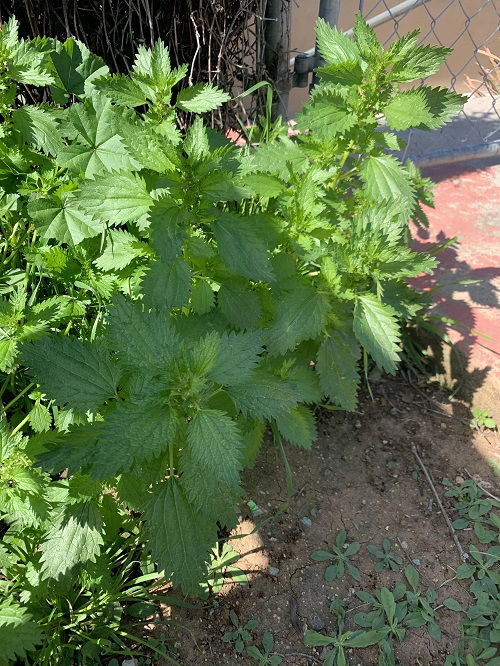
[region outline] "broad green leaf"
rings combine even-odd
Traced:
[[[450,609],[451,610],[458,612],[462,612],[463,608],[462,607],[458,601],[452,598],[447,598],[443,601],[443,605]]]
[[[255,220],[251,217],[244,217],[237,214],[228,212],[221,215],[213,224],[214,231],[217,242],[218,250],[227,268],[235,273],[251,279],[269,281],[274,277],[270,266],[269,245],[262,233],[262,225],[257,225]]]
[[[345,643],[346,647],[357,648],[362,648],[379,643],[388,633],[387,629],[382,629],[365,632],[362,631],[350,633]]]
[[[306,406],[301,405],[292,409],[285,415],[277,418],[277,424],[280,432],[287,441],[301,448],[307,449],[311,448],[317,436],[315,420],[313,413]]]
[[[313,287],[305,284],[299,284],[279,299],[274,320],[267,334],[267,345],[271,354],[282,354],[296,346],[301,341],[315,338],[324,327],[329,309],[328,298]]]
[[[261,316],[261,306],[259,298],[256,292],[251,290],[243,281],[235,280],[229,280],[224,282],[221,286],[217,296],[218,305],[224,316],[230,324],[236,328],[243,329],[253,328],[257,323]]]
[[[258,197],[265,198],[270,198],[279,196],[285,189],[285,185],[278,177],[271,174],[260,172],[246,174],[241,180],[242,184]]]
[[[115,75],[110,75],[96,79],[93,83],[95,89],[117,104],[122,106],[131,107],[143,106],[147,103],[148,99],[152,97],[152,92],[149,87],[141,82],[127,76]]]
[[[340,30],[330,26],[323,18],[318,18],[316,25],[316,40],[321,55],[327,63],[333,64],[358,61],[360,56],[358,49],[354,41],[352,40]]]
[[[196,314],[203,315],[210,311],[214,305],[214,293],[209,283],[203,279],[194,284],[191,294],[191,307]]]
[[[151,251],[147,244],[141,241],[135,236],[127,231],[121,230],[109,230],[106,236],[106,244],[101,254],[94,262],[95,265],[105,271],[118,271],[126,267],[135,259],[139,257],[148,256]]]
[[[341,331],[332,331],[330,335],[323,340],[318,351],[316,368],[319,374],[321,387],[330,400],[344,409],[351,411],[356,410],[359,379],[358,361],[360,354],[360,349],[353,337]]]
[[[62,44],[54,39],[55,49],[50,54],[55,79],[50,88],[55,102],[59,104],[65,104],[71,94],[81,98],[85,96],[85,84],[96,78],[104,75],[109,71],[103,59],[91,53],[83,43],[71,38]]]
[[[52,420],[51,414],[49,410],[45,405],[38,403],[31,410],[29,414],[29,422],[31,426],[35,432],[44,432],[50,429],[51,424]]]
[[[316,72],[322,82],[337,85],[343,87],[348,87],[361,84],[363,80],[363,70],[359,62],[354,61],[352,62],[344,62],[317,68]]]
[[[174,259],[181,254],[184,241],[186,240],[187,235],[185,229],[189,224],[191,220],[189,212],[177,205],[167,198],[163,198],[154,202],[149,214],[151,222],[151,245],[163,262],[167,263]]]
[[[91,500],[72,504],[67,504],[60,513],[42,541],[40,548],[42,554],[41,558],[42,572],[42,577],[59,579],[71,573],[77,565],[95,561],[104,542],[102,537],[103,527],[102,520],[99,509]]]
[[[116,296],[109,310],[109,335],[117,351],[119,362],[139,370],[155,371],[159,362],[167,364],[173,357],[179,342],[174,330],[169,321],[168,315],[164,310],[159,313],[146,311],[140,302],[133,302],[122,296]]]
[[[55,198],[39,198],[29,203],[27,209],[29,214],[34,221],[38,232],[43,239],[53,239],[69,245],[77,245],[87,238],[93,237],[101,233],[104,229],[103,223],[80,209],[76,198],[70,194]]]
[[[176,106],[184,111],[198,113],[204,113],[215,109],[231,99],[230,95],[222,90],[210,84],[199,83],[191,87],[185,88],[179,92],[176,101]]]
[[[53,334],[36,341],[27,343],[23,346],[22,353],[23,362],[28,366],[28,374],[42,387],[42,391],[59,405],[72,407],[80,412],[95,411],[108,399],[115,395],[119,373],[118,367],[110,361],[108,353],[95,344]]]
[[[392,69],[388,74],[389,80],[397,82],[409,82],[419,78],[424,78],[435,73],[452,50],[446,47],[430,45],[420,45],[416,46],[416,38],[413,42],[408,35],[407,39],[403,38],[400,42],[406,41],[402,44],[394,43],[389,50],[388,54],[390,59],[395,63]]]
[[[396,609],[396,603],[393,595],[387,587],[382,587],[380,591],[380,599],[388,620],[388,624],[391,625],[395,617]]]
[[[286,182],[290,177],[290,170],[294,173],[301,173],[308,164],[308,158],[304,152],[297,143],[293,142],[289,137],[280,137],[275,142],[262,143],[248,156],[247,160],[243,162],[244,172],[244,176],[248,173],[263,172],[274,174]]]
[[[238,427],[234,421],[222,411],[210,409],[201,409],[194,416],[188,425],[187,434],[188,450],[193,463],[207,469],[211,475],[215,476],[225,483],[232,486],[238,486],[242,467],[242,437]]]
[[[398,324],[393,309],[379,301],[377,297],[371,294],[366,294],[357,298],[354,314],[354,321],[353,330],[357,339],[372,357],[378,366],[391,374],[395,373],[399,360],[400,349],[399,344],[400,333]]]
[[[295,407],[300,398],[291,383],[267,372],[259,370],[255,372],[248,382],[228,388],[228,392],[237,409],[243,413],[262,421],[267,419],[278,418],[285,415],[291,408]]]
[[[417,591],[419,584],[420,580],[420,576],[416,568],[412,565],[408,565],[405,569],[405,576],[413,590]]]
[[[86,178],[90,178],[108,171],[123,171],[135,169],[141,165],[130,156],[121,136],[116,132],[117,120],[115,109],[110,101],[93,99],[73,105],[69,108],[64,128],[74,141],[69,145],[62,147],[57,154],[57,162],[62,166],[78,174],[83,172]]]
[[[128,471],[136,464],[142,464],[159,456],[168,446],[175,436],[177,425],[177,420],[173,411],[161,403],[159,398],[155,401],[148,398],[146,387],[146,396],[142,399],[123,401],[110,413],[106,417],[96,444],[94,451],[90,473],[94,478],[103,479]]]
[[[330,636],[324,635],[312,630],[307,630],[304,635],[304,642],[305,646],[310,647],[327,646],[335,643],[335,639]]]
[[[383,51],[381,44],[380,44],[374,31],[367,23],[360,12],[358,12],[355,20],[353,34],[356,45],[363,58],[370,62],[377,59]]]
[[[217,539],[216,523],[210,521],[189,502],[181,485],[175,477],[171,477],[155,487],[145,508],[143,516],[148,545],[159,570],[164,570],[166,579],[171,579],[174,586],[181,586],[184,594],[196,594],[198,586],[203,578],[210,551]]]
[[[394,130],[402,130],[414,127],[425,130],[437,129],[447,123],[459,112],[466,100],[466,97],[447,90],[443,88],[433,88],[425,86],[397,93],[383,109],[388,125]]]
[[[180,467],[182,486],[189,501],[195,510],[202,513],[205,517],[224,525],[230,530],[237,524],[237,506],[241,499],[242,492],[240,488],[223,482],[217,473],[212,474],[208,468],[198,465],[192,457],[188,448],[184,448],[181,455]]]
[[[0,664],[3,666],[17,662],[20,659],[25,660],[28,653],[36,649],[36,646],[42,642],[43,636],[42,630],[25,608],[8,599],[5,599],[0,602],[0,643],[1,647],[0,656]]]
[[[134,221],[141,230],[148,225],[147,215],[153,203],[145,182],[141,177],[134,173],[123,172],[98,176],[95,180],[87,180],[82,183],[80,191],[75,194],[76,206],[84,213],[107,224],[118,225]]]
[[[392,156],[384,154],[379,156],[371,156],[367,157],[362,161],[360,169],[361,178],[364,182],[364,188],[368,196],[375,202],[380,202],[380,200],[385,200],[389,201],[393,200],[398,202],[402,210],[409,211],[413,208],[414,202],[414,187],[409,177],[398,160]]]
[[[304,107],[303,112],[297,116],[297,128],[303,131],[310,130],[316,137],[328,139],[346,131],[356,124],[356,115],[348,106],[344,98],[337,92],[328,90],[320,91],[315,96],[313,101]]]
[[[191,271],[187,263],[182,258],[177,258],[167,263],[156,261],[152,264],[142,281],[142,289],[145,298],[145,302],[150,306],[154,306],[162,308],[181,307],[187,303],[191,288]]]
[[[59,132],[57,122],[49,112],[41,108],[31,105],[26,105],[12,111],[12,118],[14,126],[20,133],[24,141],[38,148],[47,154],[52,155],[56,155],[61,149],[63,145]]]
[[[263,351],[263,337],[261,331],[241,333],[230,332],[224,333],[221,337],[215,364],[209,373],[211,379],[226,386],[238,384],[251,379],[252,374],[260,360],[260,355]]]

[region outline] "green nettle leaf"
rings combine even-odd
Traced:
[[[200,84],[181,90],[177,97],[176,106],[184,111],[198,113],[204,113],[215,109],[225,102],[231,99],[230,95],[222,90],[210,84]]]
[[[242,184],[254,194],[262,198],[269,198],[278,196],[285,190],[285,184],[276,176],[266,173],[259,172],[247,174],[242,178]]]
[[[316,24],[316,38],[319,50],[321,55],[328,64],[335,64],[347,62],[358,62],[360,55],[356,43],[352,40],[342,31],[330,26],[324,19],[320,18]]]
[[[0,662],[2,666],[15,662],[19,659],[25,659],[28,653],[35,649],[42,642],[43,634],[42,630],[32,618],[25,608],[7,599],[0,601],[0,643],[1,647]]]
[[[392,308],[382,303],[374,294],[366,294],[357,298],[355,308],[353,329],[356,337],[380,368],[391,374],[395,373],[399,359],[400,348],[399,344],[399,326]]]
[[[314,415],[307,407],[301,405],[292,409],[285,415],[277,418],[277,424],[280,432],[287,441],[301,448],[310,449],[316,438],[317,434]]]
[[[143,84],[139,81],[124,76],[116,75],[111,75],[95,80],[93,84],[96,90],[103,94],[117,104],[129,107],[134,107],[141,106],[146,104],[151,93],[148,86]]]
[[[382,200],[391,201],[391,200],[398,201],[402,208],[410,212],[414,205],[414,187],[408,175],[404,170],[400,162],[392,156],[383,154],[379,156],[370,156],[364,159],[361,165],[360,170],[361,176],[364,182],[364,188],[368,196],[375,202]]]
[[[433,88],[425,86],[397,93],[383,109],[388,125],[394,130],[404,130],[414,126],[422,130],[429,129],[436,129],[442,126],[452,119],[460,110],[466,100],[466,97],[447,90],[443,88]]]
[[[104,226],[102,222],[94,219],[88,214],[78,208],[77,201],[74,196],[68,194],[57,198],[37,199],[29,203],[27,209],[29,214],[34,221],[40,236],[44,239],[55,239],[70,245],[77,245],[87,238],[91,238],[103,232]]]
[[[299,284],[291,291],[287,293],[279,300],[276,310],[275,320],[267,334],[267,345],[271,354],[284,354],[288,349],[293,349],[298,342],[316,337],[324,327],[329,309],[329,302],[327,297],[311,286]]]
[[[256,368],[263,350],[263,334],[259,331],[246,333],[222,333],[218,347],[216,361],[208,376],[215,381],[226,386],[238,384],[251,379],[253,372]]]
[[[243,329],[249,329],[254,327],[260,318],[262,313],[261,303],[256,292],[252,291],[243,283],[236,280],[230,280],[222,284],[217,297],[218,305],[224,316],[230,324],[236,328]]]
[[[326,90],[317,93],[314,97],[314,101],[305,107],[303,112],[297,118],[297,124],[299,129],[303,131],[310,129],[316,137],[328,139],[344,132],[354,126],[357,120],[355,114],[348,106],[344,98],[338,93],[334,91]]]
[[[237,274],[252,279],[266,281],[272,280],[273,274],[270,263],[269,246],[261,232],[261,227],[255,224],[255,220],[249,217],[244,217],[234,213],[223,213],[213,224],[215,237],[217,242],[218,250],[227,268]]]
[[[300,398],[296,389],[291,382],[285,381],[274,375],[260,369],[255,372],[250,381],[229,387],[228,392],[237,409],[244,414],[260,420],[268,420],[286,415],[290,409],[296,406]]]
[[[53,578],[58,579],[71,573],[77,565],[95,561],[104,542],[102,535],[103,526],[99,508],[91,501],[86,501],[66,505],[56,519],[53,525],[47,533],[40,547],[41,552],[42,576],[46,578]]]
[[[164,263],[160,261],[153,262],[142,282],[142,290],[144,294],[145,300],[150,306],[154,306],[162,308],[167,307],[181,307],[188,301],[191,288],[191,271],[187,263],[182,258],[177,258],[168,263]]]
[[[449,48],[440,46],[426,45],[416,46],[417,37],[418,33],[412,33],[394,43],[389,50],[389,56],[395,64],[389,74],[390,81],[401,82],[409,82],[419,78],[424,78],[433,74],[437,71],[446,58],[453,51]]]
[[[329,336],[323,340],[318,351],[316,368],[319,374],[321,387],[330,400],[344,409],[351,411],[356,410],[359,381],[358,361],[360,354],[359,344],[349,335],[341,331],[332,331]]]
[[[182,487],[176,477],[172,477],[154,487],[143,514],[148,545],[159,570],[164,570],[166,578],[172,580],[174,586],[181,586],[185,594],[197,595],[199,582],[203,577],[210,551],[217,539],[216,523],[208,520],[204,514],[196,510],[188,500]]]
[[[381,44],[380,44],[374,31],[367,23],[359,11],[356,16],[354,27],[354,40],[362,56],[369,61],[377,58],[383,51]]]
[[[173,411],[158,401],[144,399],[136,401],[127,400],[119,403],[115,410],[107,415],[92,456],[92,466],[90,472],[93,477],[103,479],[131,469],[135,463],[143,463],[149,461],[158,456],[167,448],[170,441],[174,438],[177,427],[177,420]]]
[[[117,173],[99,176],[94,180],[87,180],[82,183],[80,191],[76,193],[76,205],[82,212],[99,220],[106,224],[117,225],[129,222],[135,222],[141,230],[149,224],[147,215],[153,203],[145,182],[141,177],[134,173]]]
[[[202,280],[195,284],[191,292],[191,307],[196,314],[203,315],[210,311],[214,305],[214,293],[208,282]]]
[[[130,264],[136,258],[149,255],[151,251],[148,245],[142,242],[134,235],[124,230],[109,230],[106,237],[106,244],[102,253],[94,262],[95,265],[105,271],[121,270]]]
[[[29,421],[31,426],[35,432],[44,432],[49,430],[52,422],[52,418],[49,409],[44,405],[37,403],[29,413]]]
[[[55,79],[50,88],[55,102],[59,104],[65,104],[71,94],[81,98],[85,96],[85,85],[108,72],[108,68],[102,58],[92,54],[82,42],[71,38],[62,43],[54,41],[55,49],[50,54]]]
[[[57,162],[62,166],[78,174],[83,172],[86,178],[92,178],[96,175],[110,171],[123,171],[140,167],[139,163],[132,159],[121,137],[115,130],[116,122],[115,109],[109,100],[95,98],[82,103],[73,105],[69,108],[64,129],[76,141],[60,149],[57,155]]]
[[[97,345],[53,334],[36,341],[27,343],[22,348],[22,359],[29,366],[28,373],[39,384],[50,399],[54,399],[58,405],[71,407],[80,412],[95,411],[108,399],[115,395],[119,376],[119,367],[109,359],[108,353]]]
[[[118,359],[123,365],[132,367],[139,370],[157,370],[159,358],[168,361],[172,359],[179,342],[177,335],[169,322],[168,313],[144,310],[140,302],[134,303],[122,296],[115,296],[110,311],[108,334],[118,352]]]
[[[33,145],[50,155],[56,155],[61,149],[63,145],[56,120],[51,116],[49,112],[38,107],[32,106],[23,106],[12,111],[12,119],[15,127],[20,133],[24,141]]]
[[[242,438],[238,427],[234,421],[222,411],[210,409],[200,409],[189,423],[187,433],[188,450],[193,463],[204,467],[212,474],[227,484],[234,486],[239,486],[239,477],[242,466]]]

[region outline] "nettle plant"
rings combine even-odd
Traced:
[[[319,21],[316,38],[327,65],[318,69],[319,83],[297,121],[300,134],[240,148],[203,124],[200,114],[217,109],[230,96],[208,84],[176,90],[188,69],[171,69],[166,46],[141,47],[130,76],[111,75],[105,65],[75,40],[19,42],[13,20],[0,33],[2,139],[0,174],[4,267],[0,330],[1,368],[6,372],[14,430],[37,431],[23,451],[37,465],[25,473],[40,475],[41,497],[63,470],[71,501],[39,518],[44,531],[36,545],[44,577],[62,578],[100,555],[105,519],[102,510],[103,493],[138,519],[144,544],[159,569],[187,594],[198,594],[220,526],[234,527],[241,493],[241,471],[256,459],[268,423],[283,457],[283,441],[309,449],[317,435],[312,408],[326,398],[344,410],[355,410],[361,371],[371,362],[394,374],[401,354],[401,336],[409,320],[424,308],[424,300],[406,281],[435,267],[435,257],[410,250],[408,222],[427,223],[420,202],[432,203],[429,184],[410,161],[404,164],[392,153],[403,145],[395,132],[411,127],[430,130],[444,125],[460,108],[465,98],[447,90],[406,84],[434,73],[450,51],[443,47],[418,45],[417,32],[396,41],[385,51],[362,18],[357,18],[353,39]],[[50,86],[51,103],[18,105],[27,93],[18,84]],[[44,408],[45,421],[30,418],[27,388],[32,381],[36,408]],[[176,110],[193,114],[187,131],[179,131]],[[9,493],[23,492],[18,481],[10,479]]]

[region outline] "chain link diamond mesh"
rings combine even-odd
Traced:
[[[433,137],[433,145],[426,143],[418,130],[407,134],[408,145],[406,152],[413,155],[424,155],[435,146],[442,150],[453,149],[475,145],[484,146],[500,141],[500,0],[429,0],[398,15],[393,14],[387,23],[376,30],[386,44],[408,32],[407,25],[411,22],[413,28],[417,22],[422,42],[429,42],[453,48],[454,53],[443,67],[438,78],[432,77],[431,83],[446,86],[469,97],[464,109],[455,120]],[[359,9],[367,20],[384,12],[394,10],[396,3],[385,0],[359,0]]]

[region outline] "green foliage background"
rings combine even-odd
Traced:
[[[384,51],[360,16],[352,40],[320,20],[316,36],[326,65],[318,70],[320,82],[297,120],[301,134],[290,139],[284,125],[263,121],[260,144],[239,148],[203,123],[202,116],[230,99],[226,92],[201,83],[173,94],[188,68],[172,68],[166,47],[158,41],[152,49],[140,48],[129,77],[110,73],[105,63],[76,41],[18,40],[14,19],[0,32],[0,136],[0,199],[2,238],[0,246],[0,361],[3,414],[0,472],[0,512],[5,526],[0,565],[5,576],[2,624],[21,633],[6,658],[22,657],[44,638],[33,616],[45,617],[30,595],[18,592],[20,579],[37,588],[42,606],[44,590],[60,590],[91,565],[100,576],[109,564],[109,548],[125,534],[119,523],[133,519],[138,544],[155,568],[189,595],[198,595],[219,526],[234,527],[242,495],[241,471],[255,461],[268,423],[285,461],[284,442],[308,449],[316,437],[314,407],[326,399],[340,409],[355,410],[361,369],[372,360],[379,368],[394,374],[401,355],[401,336],[408,322],[423,312],[426,300],[407,284],[407,278],[434,270],[435,257],[410,250],[408,222],[427,223],[420,202],[431,204],[430,184],[409,161],[403,165],[393,153],[402,146],[395,130],[439,128],[460,110],[464,98],[446,90],[406,84],[434,73],[450,51],[440,47],[418,45],[416,32],[401,38]],[[48,86],[50,102],[29,104],[27,86]],[[193,123],[184,134],[176,126],[177,110],[193,114]]]

